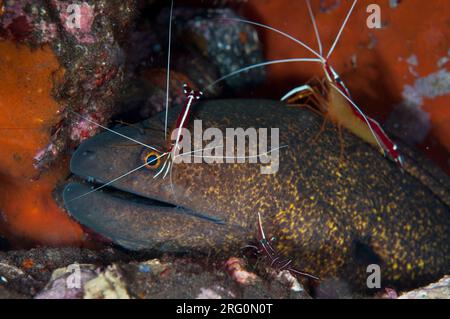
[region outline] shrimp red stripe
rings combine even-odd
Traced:
[[[177,138],[174,145],[178,145],[182,141],[181,130],[182,128],[186,128],[189,121],[192,110],[192,104],[194,100],[198,100],[204,94],[200,91],[193,90],[186,84],[184,84],[184,93],[186,97],[186,101],[184,106],[177,119],[175,127],[175,130],[178,130]],[[173,145],[169,149],[170,152],[173,148]]]

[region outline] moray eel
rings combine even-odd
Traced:
[[[156,172],[146,168],[140,169],[104,188],[86,195],[93,187],[107,183],[121,175],[142,165],[146,148],[109,132],[102,133],[83,143],[71,158],[71,172],[91,182],[72,182],[65,187],[64,194],[65,207],[74,219],[119,245],[131,250],[155,249],[166,252],[192,252],[226,254],[239,253],[240,249],[257,238],[259,211],[267,238],[275,236],[274,246],[285,256],[293,259],[294,268],[310,272],[323,278],[338,278],[356,289],[365,290],[368,275],[367,268],[369,264],[380,264],[382,286],[407,288],[430,282],[449,272],[450,232],[450,184],[447,176],[408,147],[401,147],[405,162],[405,171],[381,156],[377,150],[345,130],[341,136],[332,124],[323,126],[323,118],[304,108],[289,107],[280,102],[264,100],[218,100],[202,102],[194,106],[193,118],[203,120],[203,130],[213,126],[224,131],[229,127],[279,128],[280,144],[288,146],[280,150],[279,171],[275,174],[261,174],[260,165],[249,163],[208,164],[204,163],[174,164],[170,178],[154,177]],[[164,114],[160,114],[135,126],[119,127],[117,132],[152,146],[164,147],[166,143],[163,137]],[[175,108],[170,114],[178,114]],[[341,142],[345,149],[341,153]]]

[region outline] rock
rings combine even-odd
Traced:
[[[6,263],[1,262],[0,265],[0,278],[2,282],[8,282],[19,277],[24,276],[25,276],[25,272],[18,268],[13,265],[10,265]]]
[[[247,263],[244,259],[233,257],[223,261],[202,256],[188,258],[168,255],[156,258],[150,252],[128,253],[113,249],[95,250],[72,248],[55,248],[14,251],[4,253],[0,252],[0,298],[67,299],[71,298],[100,299],[211,299],[289,299],[311,299],[305,287],[312,288],[301,278],[297,278],[287,271],[279,272],[265,264],[254,265]],[[402,294],[400,299],[422,298],[450,298],[450,276],[446,276],[438,282],[423,288]],[[317,298],[361,298],[365,296],[353,294],[344,284],[327,280],[321,282],[315,293]]]
[[[245,269],[245,262],[241,259],[233,257],[229,259],[225,262],[225,267],[230,276],[234,280],[239,284],[244,285],[251,285],[256,283],[262,280],[254,273],[250,272]]]
[[[79,299],[84,297],[84,290],[86,283],[97,276],[96,267],[95,265],[81,264],[72,264],[66,267],[56,269],[53,273],[49,283],[47,284],[45,288],[34,297],[36,299]]]
[[[217,286],[213,288],[201,288],[200,291],[199,295],[195,298],[198,299],[223,299],[223,296],[224,288],[219,286]],[[232,297],[232,295],[229,296]]]
[[[20,294],[12,290],[9,290],[5,287],[0,284],[0,299],[27,299],[27,296]]]
[[[296,299],[311,299],[310,295],[308,294],[303,286],[298,280],[295,276],[292,275],[289,271],[285,270],[280,272],[276,275],[276,279],[282,284],[287,287],[290,288],[290,294],[289,298]]]
[[[258,34],[253,26],[247,24],[239,23],[225,19],[234,18],[240,18],[234,11],[228,8],[209,9],[209,10],[185,7],[176,7],[174,10],[174,35],[175,41],[189,47],[191,45],[216,67],[221,77],[244,67],[258,63],[263,62],[263,55],[262,46]],[[231,77],[223,81],[231,88],[237,90],[241,90],[247,87],[253,87],[261,83],[265,80],[265,68],[258,68],[237,76]],[[169,10],[165,10],[161,14],[158,21],[168,21]]]
[[[130,299],[123,277],[120,270],[117,265],[113,265],[107,267],[105,271],[103,272],[97,277],[87,282],[84,287],[84,299]]]
[[[75,263],[80,264],[91,264],[98,268],[106,266],[116,261],[127,262],[131,257],[119,251],[111,249],[106,249],[95,251],[87,249],[73,248],[41,248],[43,249],[20,250],[16,251],[0,252],[0,278],[4,278],[0,283],[9,290],[25,296],[32,297],[36,296],[38,293],[49,290],[56,289],[57,297],[62,297],[66,295],[59,288],[62,280],[53,283],[63,273],[60,268],[64,269],[70,265]],[[84,265],[81,270],[84,271]]]
[[[446,276],[435,283],[429,285],[425,287],[414,290],[400,295],[399,299],[450,299],[450,276]]]
[[[153,259],[141,263],[138,265],[140,273],[141,272],[146,273],[150,273],[157,276],[165,272],[171,265],[168,263],[161,263],[161,261],[157,259]]]
[[[236,297],[233,287],[233,282],[225,273],[212,268],[201,259],[195,261],[191,259],[175,259],[171,257],[161,259],[154,259],[138,263],[133,263],[121,266],[125,277],[130,294],[134,298],[173,298],[177,299],[182,298],[231,298]]]
[[[121,264],[120,268],[129,294],[132,298],[149,298],[202,299],[259,298],[291,298],[291,287],[272,278],[264,279],[256,274],[245,270],[244,264],[237,262],[238,258],[229,258],[229,262],[219,263],[200,257],[195,259],[189,258],[177,258],[168,256],[161,259],[153,259],[138,263]]]

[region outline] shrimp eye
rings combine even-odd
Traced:
[[[153,170],[159,168],[161,161],[160,155],[158,152],[154,151],[149,151],[144,157],[144,163],[146,164],[145,167]]]

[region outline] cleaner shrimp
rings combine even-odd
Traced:
[[[316,103],[320,112],[326,119],[330,119],[340,127],[343,126],[369,143],[379,148],[380,152],[385,156],[389,157],[393,161],[401,168],[403,167],[403,159],[398,150],[397,146],[388,136],[378,122],[366,115],[358,105],[353,100],[349,91],[340,77],[329,62],[332,55],[353,12],[358,0],[354,0],[339,30],[337,36],[325,56],[319,30],[311,5],[310,0],[305,0],[308,11],[313,27],[319,50],[315,50],[303,42],[284,32],[268,25],[248,20],[236,18],[220,18],[224,20],[253,25],[279,34],[286,38],[295,42],[315,56],[312,58],[303,58],[285,59],[268,61],[245,67],[230,73],[220,78],[209,85],[206,89],[208,90],[215,85],[224,80],[252,69],[282,63],[311,62],[321,64],[325,75],[325,85],[329,93],[328,95],[329,103]],[[312,96],[317,98],[316,100],[323,100],[322,93],[318,90],[309,85],[303,85],[293,89],[283,96],[281,100],[291,104],[306,97]]]
[[[267,260],[271,267],[275,269],[279,272],[287,270],[291,275],[296,276],[307,278],[316,281],[320,281],[320,278],[310,273],[299,270],[293,267],[292,263],[292,259],[284,258],[276,249],[272,244],[277,238],[273,238],[269,239],[267,238],[263,227],[261,214],[258,211],[258,240],[257,245],[248,245],[243,248],[251,248],[255,250],[258,254],[262,254]]]

